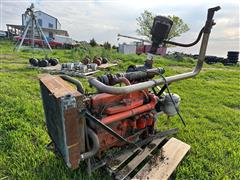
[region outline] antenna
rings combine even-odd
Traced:
[[[34,50],[35,40],[35,30],[36,30],[40,37],[46,44],[51,52],[52,52],[52,49],[49,43],[48,42],[46,37],[42,30],[41,26],[38,23],[34,10],[34,5],[32,2],[30,7],[26,9],[25,13],[24,13],[26,21],[28,18],[28,20],[24,29],[20,37],[15,46],[14,50],[16,50],[18,52],[22,46],[23,43],[26,38],[26,37],[31,25],[31,31],[30,31],[32,36],[31,39],[31,45]],[[20,40],[21,38],[21,42]]]

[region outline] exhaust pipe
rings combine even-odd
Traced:
[[[189,72],[172,76],[166,77],[164,80],[163,78],[155,80],[151,80],[144,82],[127,86],[121,87],[115,87],[106,85],[102,83],[95,78],[89,78],[89,84],[96,88],[98,91],[107,93],[112,94],[126,94],[145,89],[154,87],[165,83],[165,79],[167,83],[170,83],[178,81],[185,79],[191,78],[195,76],[201,71],[205,57],[207,47],[210,33],[211,31],[212,26],[215,25],[213,19],[213,18],[215,11],[221,10],[219,6],[216,7],[208,9],[207,21],[206,22],[204,28],[204,32],[202,40],[200,49],[197,63],[194,70],[191,72]]]
[[[106,85],[99,81],[95,78],[89,78],[89,84],[97,89],[98,91],[107,93],[112,94],[126,94],[154,87],[165,83],[165,81],[163,78],[155,80],[151,80],[144,82],[127,86],[122,87],[118,87],[110,86]],[[195,76],[201,71],[205,57],[207,45],[209,37],[209,34],[205,33],[204,33],[202,42],[196,67],[195,68],[192,72],[185,73],[177,75],[171,76],[165,78],[167,83],[170,83],[178,81],[185,79],[191,78]]]

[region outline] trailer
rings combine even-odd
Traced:
[[[71,48],[75,46],[76,44],[76,43],[71,37],[59,35],[54,35],[53,40],[53,42],[60,43],[62,43],[64,48]]]
[[[116,36],[121,37],[132,39],[141,41],[135,45],[136,47],[136,51],[135,53],[139,55],[141,54],[145,54],[148,53],[151,48],[151,45],[149,44],[143,44],[146,43],[151,43],[151,41],[144,39],[130,36],[119,34]],[[163,46],[161,46],[157,48],[156,55],[166,55],[167,48]],[[121,52],[120,50],[118,51]],[[120,46],[118,47],[120,48]]]

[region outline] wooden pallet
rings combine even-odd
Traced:
[[[160,156],[157,156],[159,157],[153,159],[155,163],[151,162],[151,161],[144,166],[133,179],[154,179],[167,180],[171,175],[177,167],[187,153],[190,149],[189,145],[175,138],[172,138],[161,148],[160,152]]]
[[[158,179],[163,180],[168,179],[189,150],[191,146],[175,138],[168,140],[165,138],[159,138],[152,141],[149,145],[145,147],[141,150],[138,149],[126,151],[127,152],[112,161],[107,163],[107,168],[116,179]]]

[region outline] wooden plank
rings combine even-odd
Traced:
[[[85,73],[81,73],[85,76],[88,76],[96,73],[100,71],[98,70],[94,71],[90,71]]]
[[[74,87],[69,84],[71,83],[69,83],[58,76],[53,76],[48,74],[44,74],[39,76],[40,80],[40,81],[54,96],[54,97],[58,98],[64,96],[68,94],[73,94],[77,96],[81,96],[81,95]]]
[[[115,178],[118,179],[124,179],[128,177],[131,173],[132,172],[137,168],[139,164],[149,156],[151,156],[151,154],[156,148],[165,138],[154,139],[146,148],[144,148],[142,152],[141,152],[133,159],[122,169],[117,172]]]
[[[133,179],[154,179],[167,180],[171,175],[181,161],[189,150],[190,148],[191,147],[187,144],[175,138],[171,138],[161,149],[160,156],[158,156],[155,160],[154,158],[154,162],[147,163],[137,174]]]
[[[118,64],[114,64],[108,63],[106,64],[100,64],[102,65],[98,66],[98,69],[104,69],[109,68],[115,66],[119,65]]]
[[[130,158],[135,154],[137,154],[137,151],[139,151],[139,149],[130,149],[128,150],[116,158],[115,159],[111,159],[111,161],[107,162],[107,165],[112,172],[115,171],[121,166]]]

